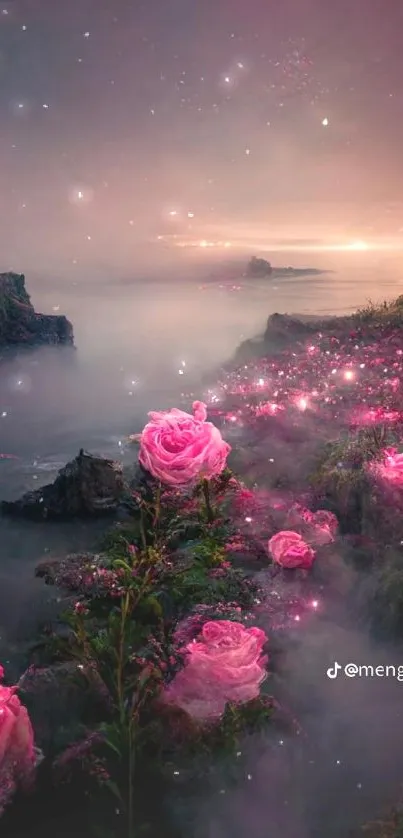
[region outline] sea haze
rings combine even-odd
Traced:
[[[172,271],[146,279],[139,277],[116,277],[115,282],[86,274],[79,280],[50,281],[27,274],[27,285],[36,309],[47,313],[58,312],[66,314],[73,323],[77,350],[73,353],[55,348],[45,348],[2,361],[0,383],[1,451],[31,460],[39,456],[62,461],[82,446],[116,453],[121,436],[133,431],[143,420],[149,409],[173,405],[177,392],[193,390],[199,395],[198,383],[202,374],[229,358],[240,342],[263,331],[267,317],[273,312],[342,313],[364,304],[370,298],[378,300],[403,292],[403,271],[395,256],[363,253],[344,254],[308,253],[277,254],[273,264],[320,268],[332,271],[321,275],[263,280],[246,280],[229,266],[209,263],[208,267],[181,264],[176,279]]]

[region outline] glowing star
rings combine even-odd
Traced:
[[[226,84],[230,84],[231,82],[231,80],[229,76],[226,76],[224,79],[224,80]]]
[[[329,124],[329,120],[326,116],[322,121],[322,123],[321,123],[323,127],[327,127]]]
[[[188,217],[189,218],[194,218],[194,214],[193,212],[189,212],[187,213]]]
[[[353,371],[351,370],[346,370],[344,373],[344,379],[347,381],[353,381],[355,377],[355,375]]]

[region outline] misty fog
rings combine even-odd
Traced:
[[[1,450],[8,458],[0,460],[0,497],[14,498],[28,489],[53,480],[58,469],[82,447],[133,462],[136,453],[125,445],[125,436],[140,429],[148,410],[176,405],[181,393],[203,397],[202,376],[228,359],[241,341],[262,332],[268,316],[274,312],[326,314],[348,312],[372,298],[376,300],[399,295],[403,288],[403,272],[394,259],[366,254],[279,254],[274,264],[321,267],[335,272],[318,276],[267,281],[228,279],[229,271],[211,263],[208,267],[189,265],[188,276],[182,264],[178,279],[160,277],[148,282],[136,276],[112,283],[106,281],[47,281],[27,276],[27,287],[37,311],[64,313],[73,323],[76,351],[50,347],[3,358],[0,377]],[[403,768],[402,683],[392,679],[327,680],[326,668],[334,662],[399,663],[399,651],[376,650],[364,625],[357,630],[347,604],[339,599],[337,608],[324,613],[311,626],[284,638],[282,669],[287,672],[286,702],[293,708],[303,729],[299,744],[269,734],[244,739],[248,768],[243,785],[234,790],[204,794],[188,811],[174,812],[180,828],[198,838],[325,838],[323,824],[327,817],[326,838],[343,838],[350,824],[376,814],[394,789],[398,797]],[[1,647],[10,648],[15,639],[27,639],[49,594],[34,577],[34,566],[46,556],[83,548],[94,541],[94,529],[83,524],[54,527],[0,520],[4,556],[0,571]],[[336,557],[341,575],[347,573],[341,555]]]

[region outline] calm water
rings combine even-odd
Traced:
[[[403,269],[395,259],[358,254],[314,257],[282,254],[276,264],[310,265],[335,271],[320,277],[264,281],[227,280],[225,274],[212,284],[189,273],[189,282],[115,284],[107,286],[34,283],[28,285],[36,309],[50,313],[57,308],[73,321],[77,352],[45,349],[3,361],[0,367],[0,415],[1,451],[16,458],[0,460],[0,497],[12,499],[28,489],[53,480],[58,469],[82,447],[129,460],[135,453],[121,444],[127,434],[140,428],[148,409],[172,406],[181,390],[201,396],[200,375],[231,356],[240,341],[263,331],[268,315],[274,312],[345,313],[372,299],[379,300],[403,293]],[[80,524],[57,526],[0,520],[0,659],[13,658],[13,644],[31,636],[36,616],[50,593],[33,576],[35,565],[44,558],[79,549],[94,542],[95,528]],[[221,811],[215,837],[235,834],[228,816]],[[260,838],[260,826],[252,833]],[[396,703],[395,686],[391,703]]]

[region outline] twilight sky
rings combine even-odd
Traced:
[[[397,237],[403,230],[403,210],[399,203],[403,192],[403,2],[395,0],[152,0],[0,0],[0,73],[1,149],[0,238],[3,270],[44,271],[70,277],[84,269],[113,277],[143,264],[165,260],[182,245],[206,241],[237,244],[258,241],[326,241],[330,238]]]

